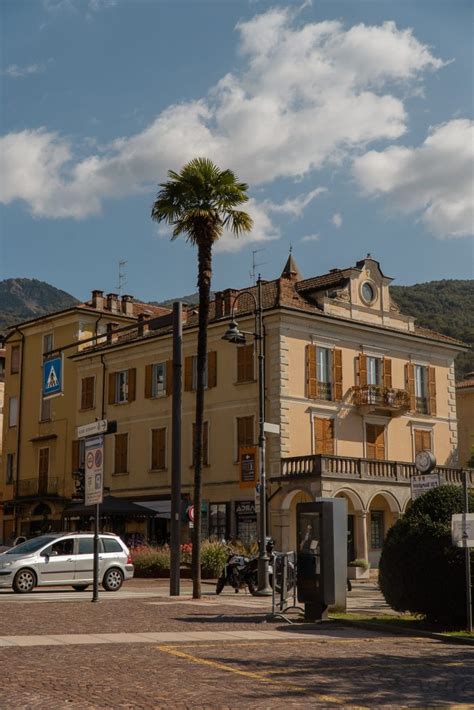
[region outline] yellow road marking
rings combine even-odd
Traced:
[[[198,664],[212,667],[216,669],[226,671],[258,681],[282,686],[308,694],[308,688],[281,680],[277,680],[268,677],[262,673],[241,670],[220,662],[212,660],[197,657],[180,650],[176,647],[170,646],[158,646],[159,650],[170,655]],[[341,705],[346,703],[339,697],[323,694],[316,694],[317,699],[321,701]],[[366,707],[350,705],[353,710],[368,710]]]

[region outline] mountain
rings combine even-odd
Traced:
[[[0,333],[5,331],[9,327],[17,323],[71,307],[80,302],[75,298],[67,293],[39,280],[23,278],[0,280]]]
[[[195,293],[185,296],[178,298],[174,298],[163,301],[151,301],[149,305],[155,305],[164,307],[172,309],[174,303],[177,299],[189,305],[197,305],[199,301],[199,295],[197,291]],[[211,290],[210,295],[211,300],[214,296],[214,293]]]
[[[441,280],[407,286],[391,286],[390,291],[393,298],[404,314],[415,316],[417,324],[426,327],[462,341],[471,346],[471,352],[461,353],[456,359],[456,376],[458,380],[463,378],[467,372],[474,371],[474,280]]]

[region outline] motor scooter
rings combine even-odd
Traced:
[[[240,589],[248,588],[249,592],[253,595],[257,595],[258,587],[258,556],[251,558],[236,554],[230,549],[230,553],[228,557],[223,571],[216,584],[216,594],[220,594],[226,585],[232,586],[237,594]],[[266,538],[266,550],[269,557],[269,583],[271,587],[273,583],[273,554],[274,541],[270,538]]]

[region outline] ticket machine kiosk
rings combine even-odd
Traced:
[[[296,543],[297,561],[297,589],[298,601],[305,604],[305,620],[312,621],[326,619],[329,605],[334,605],[346,609],[347,557],[347,502],[341,498],[318,498],[314,502],[297,504],[297,539]]]

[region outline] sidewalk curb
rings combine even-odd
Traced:
[[[449,643],[474,646],[474,639],[459,637],[448,636],[444,634],[440,633],[421,630],[404,628],[394,628],[387,624],[375,622],[368,622],[346,619],[341,619],[337,618],[332,620],[348,626],[352,626],[366,630],[374,630],[383,632],[408,636],[414,636],[434,639],[445,643]]]

